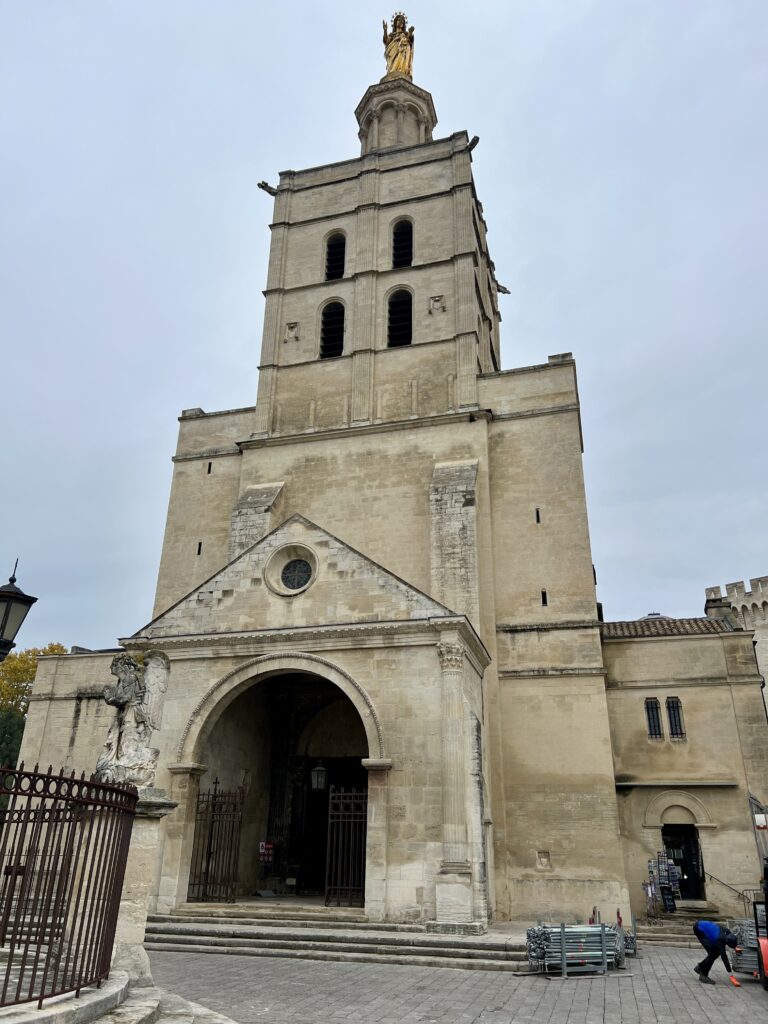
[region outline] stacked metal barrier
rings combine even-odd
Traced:
[[[569,926],[562,925],[538,925],[527,930],[527,950],[529,962],[532,970],[544,972],[559,970],[564,977],[570,974],[589,972],[606,973],[609,967],[618,967],[624,964],[626,949],[625,935],[621,926],[593,925],[581,925]]]
[[[745,973],[755,976],[759,975],[757,935],[754,918],[746,918],[735,921],[732,928],[738,939],[740,952],[734,952],[733,959],[734,970],[739,973]],[[766,917],[765,906],[757,906],[757,913],[761,929],[765,929]]]

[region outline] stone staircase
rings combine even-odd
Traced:
[[[291,911],[285,907],[264,907],[242,910],[230,906],[204,909],[182,908],[168,915],[154,914],[148,917],[144,946],[150,951],[213,953],[363,963],[382,963],[527,973],[528,965],[524,942],[493,932],[480,935],[449,935],[428,932],[426,926],[415,924],[371,923],[358,911],[339,910],[316,912],[307,909]]]
[[[685,910],[666,916],[638,921],[637,928],[638,945],[642,948],[645,944],[660,944],[686,948],[699,949],[700,945],[692,931],[694,923],[698,920],[704,918],[715,921],[721,921],[721,917],[714,907],[707,910],[689,911]]]

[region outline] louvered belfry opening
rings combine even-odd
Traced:
[[[322,313],[320,358],[330,358],[339,356],[343,353],[344,323],[345,311],[342,303],[332,302],[325,306]]]
[[[331,235],[327,240],[326,253],[325,279],[329,281],[343,278],[345,267],[345,257],[346,239],[344,235],[339,233]]]
[[[389,298],[388,311],[388,347],[396,347],[410,345],[412,341],[412,294],[405,289],[394,292]]]
[[[413,226],[410,221],[402,220],[395,224],[393,230],[392,253],[392,267],[397,268],[411,266],[413,261]]]

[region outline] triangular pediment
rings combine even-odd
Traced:
[[[455,615],[452,611],[301,515],[292,516],[143,628],[133,636],[146,638],[287,629],[338,624],[409,621]]]

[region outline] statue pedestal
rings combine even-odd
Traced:
[[[116,931],[112,967],[128,972],[131,987],[150,986],[154,984],[151,973],[149,959],[143,945],[150,900],[156,888],[158,870],[159,832],[161,820],[177,806],[176,802],[169,800],[164,790],[153,788],[139,789],[139,798],[133,826]]]

